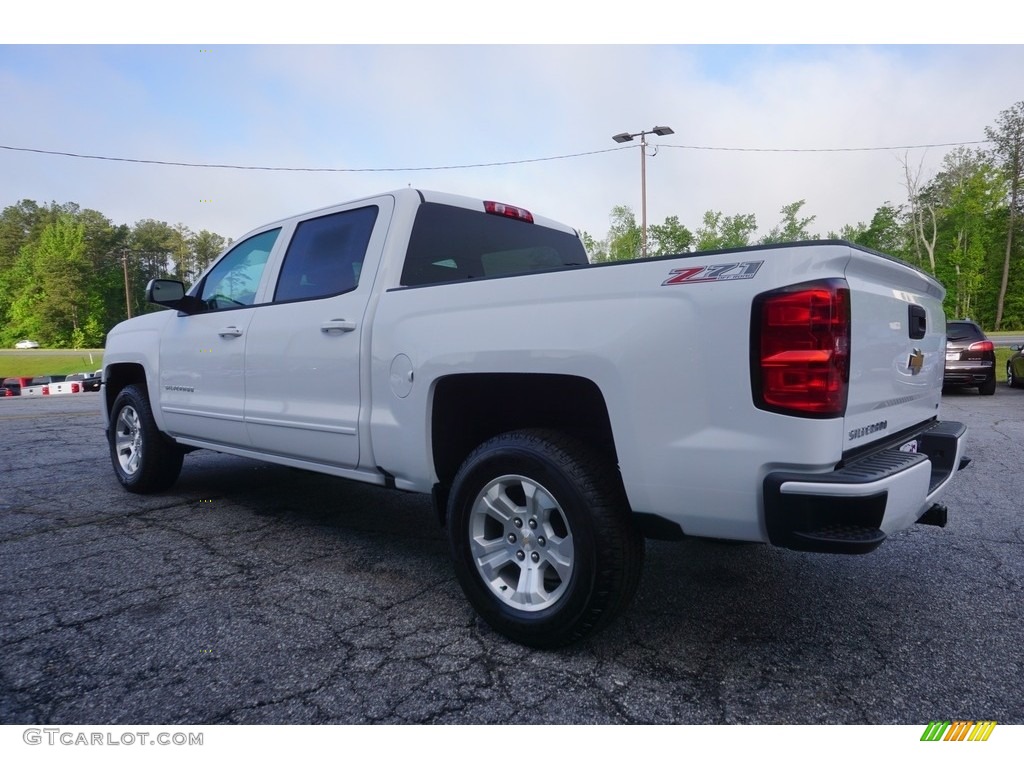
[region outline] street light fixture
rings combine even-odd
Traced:
[[[646,150],[647,144],[646,135],[651,134],[662,136],[673,134],[673,129],[667,126],[656,126],[652,129],[633,133],[622,132],[612,137],[615,142],[620,143],[631,141],[636,137],[640,136],[641,164],[642,190],[642,257],[647,258],[647,227],[646,204]]]

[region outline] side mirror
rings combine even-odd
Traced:
[[[146,287],[146,301],[190,314],[198,313],[202,308],[202,303],[194,297],[186,295],[184,284],[180,281],[168,279],[152,279]]]

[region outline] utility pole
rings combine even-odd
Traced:
[[[127,319],[132,317],[131,309],[129,283],[127,264],[128,249],[124,248],[122,251],[122,262],[124,279],[126,306]]]

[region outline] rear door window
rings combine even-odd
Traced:
[[[300,222],[297,226],[284,259],[274,297],[274,302],[281,302],[321,298],[351,291],[358,286],[365,255],[378,213],[377,205],[344,211]]]

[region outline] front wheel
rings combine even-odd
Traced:
[[[184,455],[183,449],[160,432],[153,417],[148,397],[143,389],[136,385],[127,385],[117,396],[111,410],[111,421],[108,431],[108,441],[113,468],[119,481],[124,488],[135,493],[151,493],[165,490],[175,483],[180,473]]]
[[[1007,361],[1006,369],[1007,383],[1010,388],[1014,388],[1019,386],[1019,382],[1014,375],[1013,369],[1011,364]]]
[[[643,557],[643,540],[632,524],[628,504],[614,465],[590,446],[566,435],[544,430],[526,430],[500,435],[484,443],[465,460],[453,483],[447,515],[448,535],[457,576],[470,603],[493,628],[517,642],[542,649],[573,643],[605,625],[628,605],[639,583]]]

